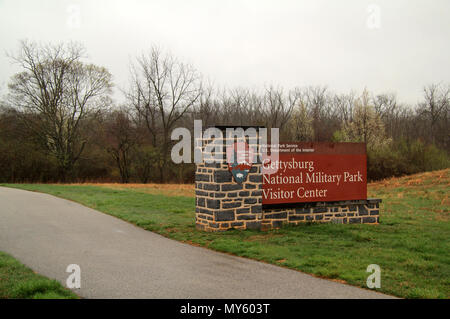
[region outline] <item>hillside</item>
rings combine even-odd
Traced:
[[[396,178],[392,178],[368,184],[368,197],[378,197],[383,199],[384,214],[395,213],[400,206],[406,213],[417,214],[423,214],[427,217],[444,221],[449,221],[450,209],[450,169],[422,173]]]

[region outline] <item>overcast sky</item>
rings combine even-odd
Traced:
[[[360,91],[365,87],[375,93],[395,92],[401,101],[413,104],[421,98],[423,86],[430,83],[450,83],[450,0],[390,0],[386,1],[342,0],[319,1],[315,0],[163,0],[115,0],[96,1],[58,0],[0,0],[0,93],[4,94],[11,75],[19,70],[11,65],[4,52],[17,50],[19,39],[56,42],[68,40],[80,41],[85,45],[91,61],[109,68],[118,87],[125,86],[128,79],[128,66],[131,58],[155,44],[170,51],[180,59],[193,64],[202,74],[219,86],[259,88],[272,84],[290,88],[295,86],[326,85],[334,92],[348,92],[352,89]]]

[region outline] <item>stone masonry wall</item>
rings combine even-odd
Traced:
[[[200,147],[203,153],[207,144],[214,145],[214,143],[223,143],[222,152],[210,154],[212,156],[219,155],[224,159],[218,162],[208,163],[209,158],[204,154],[204,161],[196,166],[195,184],[196,204],[196,228],[207,231],[215,231],[226,230],[231,228],[244,229],[260,229],[262,216],[262,170],[261,163],[257,162],[253,164],[245,182],[239,184],[234,180],[226,162],[226,138],[216,139],[204,139],[196,141],[196,147]],[[244,139],[249,145],[252,146],[258,145],[258,137]]]
[[[379,205],[382,199],[368,199],[366,200],[352,200],[346,201],[324,202],[302,203],[295,204],[295,207],[284,207],[272,208],[263,206],[263,212],[262,229],[267,229],[278,228],[286,224],[291,224],[296,225],[302,223],[324,223],[329,222],[343,224],[358,224],[362,223],[379,224]]]
[[[227,164],[211,163],[213,164],[204,163],[197,165],[195,184],[196,202],[196,225],[198,229],[209,231],[225,230],[230,228],[247,229],[261,229],[262,209],[262,185],[261,164],[255,164],[253,165],[246,182],[239,184],[234,181],[231,174],[228,170]]]

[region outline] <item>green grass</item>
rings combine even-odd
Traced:
[[[79,297],[68,289],[64,288],[58,281],[49,279],[34,272],[9,255],[2,252],[0,252],[0,299],[8,298],[23,299],[75,299]]]
[[[255,231],[229,231],[221,233],[208,233],[195,230],[194,222],[194,197],[175,197],[147,194],[137,189],[118,190],[104,187],[72,185],[12,184],[6,186],[48,193],[74,201],[126,220],[146,229],[157,232],[167,237],[216,250],[263,261],[366,288],[367,274],[366,269],[369,264],[378,264],[381,268],[381,287],[378,291],[406,298],[449,298],[450,294],[450,230],[448,196],[450,188],[450,170],[441,171],[441,178],[424,174],[416,184],[407,178],[369,185],[369,196],[383,198],[380,225],[361,225],[321,224],[286,227],[282,229],[265,232]]]

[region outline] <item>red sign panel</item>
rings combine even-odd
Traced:
[[[315,143],[279,143],[278,160],[272,160],[270,156],[263,158],[263,204],[297,203],[302,202],[331,201],[367,199],[367,181],[366,148],[364,143],[331,143],[317,142]]]

